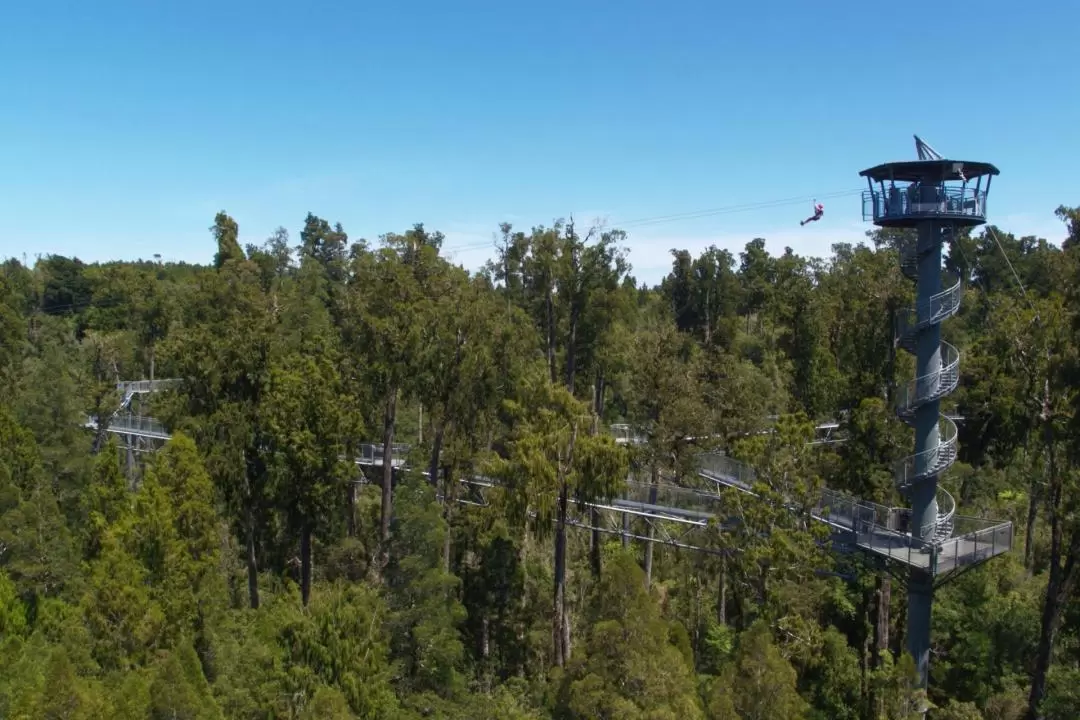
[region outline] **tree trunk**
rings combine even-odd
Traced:
[[[704,343],[706,347],[710,347],[712,343],[712,324],[710,302],[711,304],[711,285],[706,290],[704,306]]]
[[[395,433],[397,394],[397,389],[393,388],[388,395],[385,406],[384,417],[383,448],[383,468],[380,527],[381,555],[381,563],[384,568],[388,561],[391,524],[393,509],[393,445]]]
[[[566,474],[573,463],[577,432],[576,425],[571,435],[564,464],[560,463],[559,471],[560,487],[558,498],[555,533],[553,635],[556,665],[563,667],[570,659],[570,640],[569,621],[566,610],[566,534],[568,507],[568,488],[566,482]]]
[[[891,579],[884,570],[880,570],[877,577],[877,587],[874,594],[876,607],[876,617],[874,629],[874,639],[872,659],[873,670],[880,670],[885,656],[889,651],[890,608],[891,604]],[[884,712],[884,699],[879,692],[873,691],[870,698],[870,705],[877,718]]]
[[[880,660],[889,649],[891,592],[891,578],[883,570],[878,576],[878,587],[876,595],[877,605],[877,614],[875,628],[875,663],[880,663]]]
[[[1028,720],[1042,720],[1038,709],[1046,695],[1046,680],[1052,659],[1053,649],[1063,610],[1076,584],[1077,567],[1074,560],[1076,553],[1080,553],[1080,542],[1074,542],[1064,568],[1059,565],[1060,555],[1060,546],[1056,558],[1052,550],[1052,564],[1042,613],[1040,634],[1026,718]]]
[[[645,583],[647,588],[651,586],[653,563],[655,529],[654,525],[650,522],[647,529],[648,540],[646,542],[644,558],[644,563]],[[659,468],[654,460],[652,467],[651,480],[649,494],[649,504],[656,504],[657,498],[657,485],[659,472]]]
[[[549,367],[549,372],[552,384],[557,384],[558,381],[555,352],[556,344],[555,321],[553,294],[553,290],[549,287],[545,296],[546,322],[546,350],[547,360]]]
[[[717,605],[717,619],[720,624],[727,625],[726,609],[727,603],[727,559],[722,557],[721,564],[719,582],[719,589]]]
[[[864,705],[863,714],[866,718],[879,718],[881,714],[874,711],[875,703],[874,694],[869,683],[869,671],[872,664],[871,656],[873,652],[873,633],[869,631],[871,619],[874,591],[865,590],[863,594],[862,613],[863,626],[868,630],[863,638],[859,661],[860,669],[860,697]]]
[[[452,541],[451,524],[452,519],[451,512],[453,505],[453,501],[451,492],[452,474],[452,469],[448,466],[443,467],[444,489],[443,516],[445,524],[445,529],[443,541],[443,571],[450,574]]]
[[[440,456],[447,426],[449,422],[445,417],[439,421],[436,427],[429,463],[428,472],[428,478],[431,485],[436,488],[438,487],[438,472]],[[444,495],[444,503],[448,497]]]
[[[603,369],[597,371],[597,377],[594,389],[594,413],[598,420],[602,420],[605,409],[606,381]]]
[[[566,382],[567,390],[574,395],[576,376],[576,338],[580,313],[580,309],[575,302],[571,310],[566,352]]]
[[[1033,573],[1035,534],[1039,504],[1042,495],[1040,487],[1040,481],[1036,474],[1032,472],[1032,476],[1029,486],[1029,497],[1024,544],[1024,566],[1029,576]]]
[[[248,578],[249,597],[251,609],[258,609],[260,605],[258,582],[258,571],[256,555],[255,525],[253,512],[249,506],[246,513],[247,537],[246,559]]]
[[[602,570],[601,564],[601,554],[602,544],[601,533],[599,529],[601,520],[600,513],[596,508],[590,508],[590,524],[592,528],[590,546],[590,567],[594,578],[599,578]]]
[[[593,577],[598,579],[602,571],[602,559],[601,555],[602,541],[600,527],[601,521],[600,512],[594,508],[590,508],[590,524],[592,528],[590,542],[590,564]],[[603,371],[598,371],[593,394],[593,413],[591,431],[591,435],[595,436],[599,431],[600,417],[603,411]]]
[[[566,534],[567,500],[567,489],[564,481],[559,491],[555,538],[554,579],[553,638],[556,665],[562,668],[569,659],[569,648],[565,640],[566,634],[564,630],[566,623]]]
[[[347,533],[350,538],[355,538],[357,533],[357,505],[358,483],[355,479],[348,483],[347,490]]]
[[[310,525],[305,523],[301,531],[300,543],[301,567],[301,584],[302,604],[306,607],[310,601],[312,566],[312,531]]]
[[[1051,529],[1051,542],[1049,564],[1049,574],[1041,620],[1040,634],[1026,716],[1027,720],[1040,720],[1039,707],[1045,698],[1047,676],[1052,660],[1053,649],[1063,610],[1074,591],[1080,571],[1076,561],[1080,551],[1080,532],[1073,530],[1067,548],[1064,537],[1066,520],[1062,516],[1062,481],[1057,470],[1054,435],[1048,397],[1044,401],[1043,423],[1044,439],[1047,455],[1047,477],[1048,503],[1047,508]]]

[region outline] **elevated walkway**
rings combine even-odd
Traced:
[[[906,508],[893,508],[854,498],[834,490],[823,489],[811,513],[812,517],[829,525],[842,537],[861,550],[942,576],[1002,554],[1012,549],[1013,523],[955,516],[955,501],[945,490],[939,492],[939,527],[948,527],[950,533],[945,537],[935,536],[935,542],[926,543],[914,538],[908,529],[910,511]],[[720,487],[730,487],[756,496],[756,474],[752,468],[721,454],[703,458],[700,474]]]
[[[940,488],[938,523],[931,543],[914,540],[909,529],[910,509],[893,508],[857,499],[825,487],[809,511],[812,518],[829,526],[836,547],[848,546],[942,576],[1010,551],[1014,534],[1011,522],[996,522],[956,515],[953,497]],[[687,531],[707,526],[710,521],[718,520],[721,528],[732,528],[740,519],[729,514],[722,491],[728,487],[756,496],[757,473],[749,466],[719,453],[702,453],[699,460],[698,476],[708,482],[710,489],[692,489],[669,483],[650,484],[629,479],[621,496],[602,502],[576,502],[581,509],[642,518],[657,527],[667,523],[684,527]],[[108,422],[107,432],[161,441],[169,440],[169,431],[155,419],[118,411]],[[703,549],[665,531],[652,538],[636,535],[625,528],[595,527],[578,519],[573,525],[694,549]],[[485,504],[484,491],[499,486],[495,480],[480,475],[459,480],[473,495],[458,499],[467,504]],[[381,443],[362,443],[353,462],[362,467],[382,467],[385,460]],[[142,392],[154,392],[178,382],[171,380],[123,382],[125,397]],[[624,424],[610,427],[617,444],[645,443],[648,437]],[[834,421],[817,425],[815,443],[842,441],[836,434],[841,425]],[[393,444],[393,468],[406,469],[411,445],[403,443]],[[912,458],[905,458],[896,468],[898,486],[911,476]],[[952,434],[944,432],[941,447],[954,447],[955,425],[946,417],[941,422],[952,427]],[[97,418],[89,417],[84,427],[98,429]],[[917,381],[909,392],[918,398]],[[940,464],[947,467],[952,458],[944,458]],[[928,466],[920,461],[920,469]]]

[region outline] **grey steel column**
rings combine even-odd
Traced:
[[[908,649],[916,663],[922,687],[927,686],[933,593],[933,574],[913,569],[909,581],[908,614]],[[917,308],[920,322],[932,312],[930,299],[942,290],[942,229],[939,222],[927,220],[918,224],[918,253]],[[912,512],[911,525],[913,539],[929,542],[933,539],[938,515],[937,497],[937,475],[932,475],[912,484],[910,495]],[[933,399],[915,410],[915,452],[920,459],[913,470],[920,475],[937,465],[937,448],[939,444],[939,401]],[[920,331],[916,351],[916,377],[931,377],[941,369],[941,335],[939,323],[932,323]],[[922,186],[923,194],[936,193],[937,188]],[[924,203],[937,198],[924,197]]]

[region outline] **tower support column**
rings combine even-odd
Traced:
[[[921,323],[934,312],[930,300],[942,290],[942,252],[940,224],[931,220],[920,223],[918,227],[918,275],[916,293],[917,318]],[[941,440],[939,428],[940,401],[936,399],[924,403],[915,410],[915,453],[919,459],[914,469],[919,476],[937,467],[937,449]],[[937,519],[937,476],[930,475],[913,484],[910,490],[912,513],[912,534],[915,539],[928,541],[932,538]],[[932,378],[938,376],[942,365],[940,323],[929,324],[919,331],[916,353],[916,378]],[[923,188],[924,192],[932,188]]]
[[[929,655],[933,596],[933,575],[913,569],[909,581],[907,645],[918,670],[919,687],[925,688],[928,684]],[[917,319],[921,324],[935,312],[930,300],[942,290],[942,239],[940,222],[925,220],[917,225],[918,272],[916,294]],[[938,513],[937,496],[937,474],[930,474],[915,482],[910,489],[912,519],[911,526],[913,540],[930,544],[936,531]],[[918,407],[915,413],[915,453],[919,459],[914,470],[920,475],[931,472],[938,464],[940,401],[935,399]],[[920,331],[916,348],[916,378],[935,378],[942,368],[940,323],[932,322]],[[938,188],[923,186],[923,202],[934,202],[936,198],[924,197]]]

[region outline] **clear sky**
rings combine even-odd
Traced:
[[[238,219],[243,242],[260,241],[281,224],[296,235],[309,209],[361,238],[404,229],[419,221],[444,232],[457,260],[474,267],[489,255],[492,235],[502,220],[524,229],[572,213],[582,222],[605,217],[609,223],[795,198],[795,204],[628,227],[634,274],[654,282],[669,266],[672,246],[696,250],[713,243],[739,251],[752,236],[766,237],[770,250],[824,255],[832,241],[857,241],[865,230],[856,193],[827,198],[825,220],[802,230],[812,197],[863,188],[857,171],[883,161],[914,158],[913,132],[951,158],[992,161],[1001,168],[988,205],[992,222],[1010,231],[1060,240],[1064,230],[1051,213],[1060,204],[1080,204],[1075,162],[1080,145],[1080,101],[1074,45],[1080,2],[931,2],[607,0],[346,2],[86,0],[10,2],[0,4],[0,257],[60,253],[88,260],[150,258],[209,262],[215,248],[207,229],[221,208]]]

